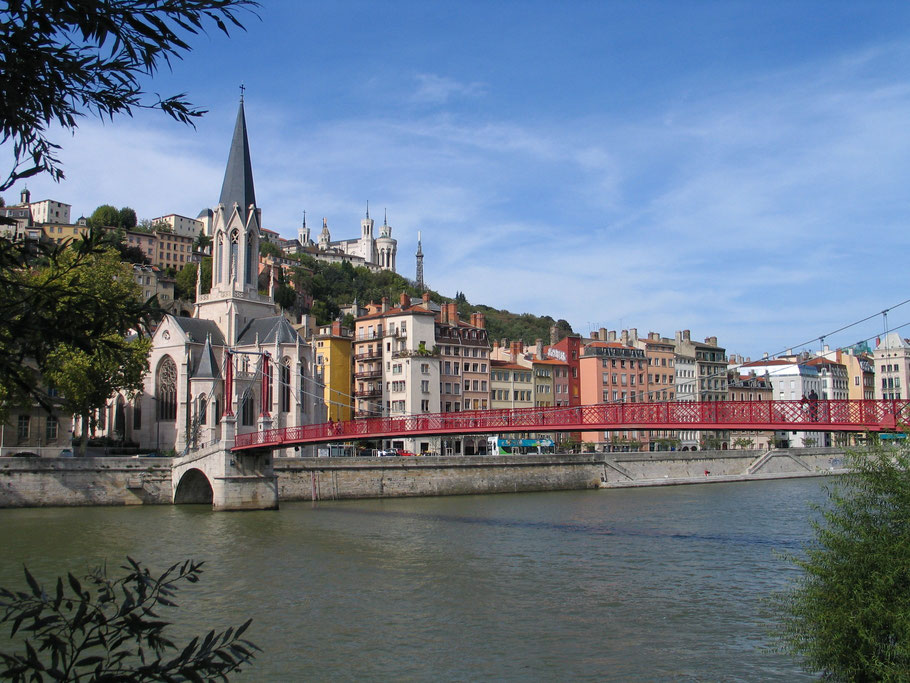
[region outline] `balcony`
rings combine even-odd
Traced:
[[[382,396],[382,387],[374,387],[355,391],[353,395],[357,398],[376,398]]]
[[[354,372],[354,379],[365,379],[377,377],[381,377],[382,373],[382,369],[378,367],[376,368],[368,369],[358,372]]]
[[[382,357],[382,353],[381,349],[377,349],[355,354],[355,360],[368,360],[379,359]]]

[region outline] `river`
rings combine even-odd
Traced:
[[[769,621],[762,598],[785,584],[795,572],[778,554],[797,551],[811,536],[808,502],[824,500],[824,479],[810,479],[590,491],[282,504],[280,511],[215,513],[202,506],[17,509],[0,510],[3,538],[0,585],[24,588],[23,562],[44,582],[69,569],[79,574],[101,563],[116,567],[127,554],[158,570],[187,557],[206,561],[203,580],[178,592],[180,631],[187,634],[235,625],[253,616],[249,637],[265,650],[236,681],[351,680],[566,680],[779,681],[809,680],[790,658],[766,651]]]

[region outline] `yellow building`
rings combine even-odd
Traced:
[[[58,244],[66,240],[76,240],[88,233],[89,228],[84,225],[54,224],[45,224],[42,228],[43,236],[48,240],[53,241]]]
[[[336,321],[330,325],[321,327],[313,339],[315,350],[315,376],[317,383],[321,383],[324,389],[324,399],[329,419],[333,421],[347,421],[352,419],[352,350],[353,336],[350,330],[342,327],[340,322]]]

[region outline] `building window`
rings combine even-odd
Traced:
[[[19,415],[17,425],[17,437],[19,441],[25,441],[29,438],[30,415]]]
[[[59,425],[57,417],[53,415],[48,415],[46,422],[45,439],[48,443],[56,441],[58,437],[58,431]]]

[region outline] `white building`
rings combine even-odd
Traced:
[[[910,384],[910,342],[895,332],[889,332],[882,338],[873,353],[875,376],[875,399],[902,399],[908,396],[907,388]]]
[[[174,234],[192,238],[194,239],[203,231],[204,225],[203,221],[175,214],[158,217],[151,220],[153,224],[162,223],[168,225]]]
[[[388,224],[386,215],[378,237],[374,237],[374,222],[367,209],[365,218],[361,220],[361,235],[357,238],[333,241],[327,220],[323,218],[322,229],[315,242],[311,238],[310,231],[304,215],[303,223],[298,232],[298,244],[295,248],[320,260],[335,262],[347,260],[354,265],[363,265],[373,270],[396,270],[397,242],[392,236],[392,228]]]

